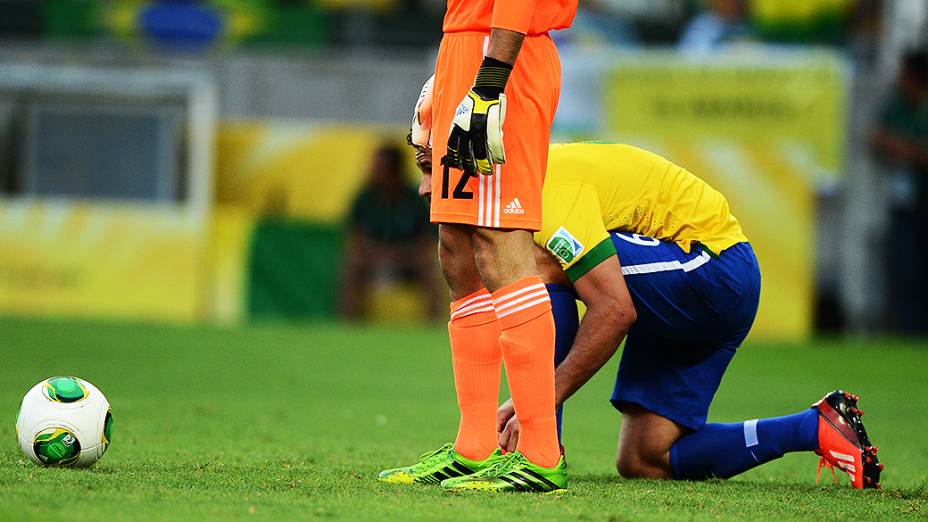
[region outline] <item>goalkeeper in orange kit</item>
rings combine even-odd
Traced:
[[[380,480],[395,483],[441,483],[447,490],[528,490],[544,492],[566,488],[566,467],[557,438],[553,359],[555,335],[550,300],[534,261],[532,233],[541,227],[541,198],[550,133],[560,91],[560,62],[548,31],[569,27],[576,12],[577,0],[449,0],[433,85],[434,102],[431,108],[433,153],[442,160],[433,166],[431,220],[440,224],[440,262],[453,298],[449,328],[456,392],[461,418],[455,441],[423,455],[415,465],[381,472]],[[496,414],[501,363],[506,365],[509,388],[522,428],[517,450],[503,455],[497,447]]]

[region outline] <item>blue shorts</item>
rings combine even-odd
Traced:
[[[613,232],[612,238],[617,250],[624,277],[637,311],[637,321],[628,333],[611,401],[621,411],[624,403],[634,403],[692,430],[700,429],[706,422],[709,406],[731,359],[751,328],[758,308],[760,285],[760,274],[757,260],[749,243],[738,243],[716,256],[696,244],[688,254],[677,245],[637,235]]]

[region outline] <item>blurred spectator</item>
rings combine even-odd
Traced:
[[[860,67],[874,67],[879,57],[879,46],[883,28],[884,3],[880,0],[858,0],[851,16],[849,45],[852,55]]]
[[[601,0],[588,0],[581,3],[571,27],[567,30],[557,31],[553,35],[558,45],[577,45],[587,47],[598,47],[602,46],[619,47],[629,47],[639,44],[639,40],[633,25],[619,15],[608,2]]]
[[[369,285],[372,281],[410,280],[419,284],[425,292],[429,318],[435,320],[444,316],[445,301],[435,262],[436,241],[433,228],[428,219],[427,205],[418,195],[417,190],[408,183],[404,173],[401,148],[391,145],[384,145],[375,152],[367,182],[355,198],[349,217],[349,228],[345,251],[344,276],[342,291],[342,315],[352,319],[361,318],[368,295]]]
[[[698,55],[708,54],[720,46],[735,41],[746,38],[749,34],[748,26],[745,19],[745,9],[744,0],[707,0],[709,8],[692,19],[685,29],[678,45],[679,50],[687,54]]]
[[[918,51],[905,54],[896,86],[885,106],[873,138],[874,151],[892,177],[892,198],[890,210],[890,223],[887,268],[891,326],[901,333],[928,333],[928,308],[925,304],[925,296],[928,289],[928,273],[924,268],[924,261],[928,255],[928,51]]]

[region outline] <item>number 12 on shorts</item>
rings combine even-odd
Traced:
[[[466,185],[471,175],[461,172],[461,176],[454,188],[453,192],[451,194],[451,199],[473,199],[474,197],[473,192],[466,189]],[[444,165],[443,168],[441,194],[442,199],[449,199],[449,192],[451,172],[449,165]]]

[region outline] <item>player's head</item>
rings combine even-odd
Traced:
[[[372,157],[370,171],[370,183],[379,190],[387,192],[391,192],[403,186],[404,182],[404,177],[402,165],[402,150],[398,146],[391,144],[384,144],[377,149]]]
[[[709,8],[724,19],[729,20],[735,20],[741,18],[744,14],[745,8],[745,4],[744,0],[712,0],[707,3]]]
[[[419,195],[427,200],[430,200],[431,194],[431,180],[432,158],[432,151],[430,147],[418,145],[412,142],[411,134],[407,136],[407,142],[413,149],[415,154],[416,164],[422,175],[419,187]]]
[[[432,90],[434,79],[434,75],[426,81],[421,90],[415,107],[409,134],[406,142],[415,149],[416,163],[422,174],[419,189],[419,195],[429,201],[431,196],[431,175],[432,163],[431,132],[432,116],[431,112],[432,104]]]

